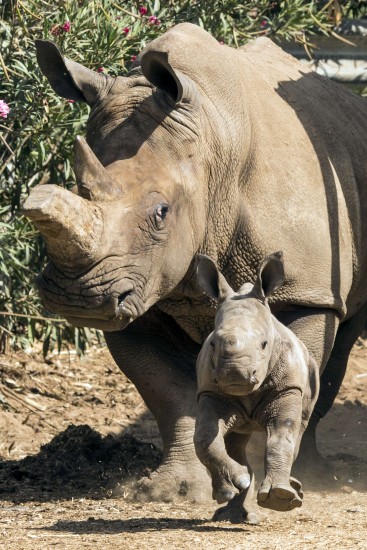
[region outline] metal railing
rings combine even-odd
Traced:
[[[340,38],[328,37],[321,35],[315,35],[309,39],[312,45],[312,60],[304,47],[301,43],[281,41],[277,42],[283,49],[320,74],[340,82],[351,84],[367,84],[367,20],[349,20],[344,22],[334,30],[340,35]]]

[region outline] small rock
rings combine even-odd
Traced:
[[[365,511],[365,509],[364,508],[360,506],[357,506],[349,509],[347,509],[347,512],[352,513],[364,513]]]
[[[353,488],[351,486],[345,485],[341,487],[341,491],[344,493],[345,493],[349,494],[353,492]]]

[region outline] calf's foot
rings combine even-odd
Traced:
[[[255,478],[253,474],[249,472],[250,478],[250,483],[246,489],[242,490],[238,493],[228,502],[226,506],[217,509],[213,517],[213,521],[228,521],[234,524],[241,524],[245,523],[255,525],[259,523],[259,519],[258,516],[253,509],[254,497]]]
[[[241,524],[245,523],[253,525],[257,525],[259,521],[258,515],[253,511],[246,510],[241,506],[237,506],[232,504],[233,501],[230,501],[227,505],[217,509],[213,516],[212,521],[227,521],[233,524]]]
[[[270,481],[265,479],[257,495],[257,499],[259,506],[278,511],[289,511],[295,508],[302,506],[302,501],[303,497],[302,486],[300,482],[294,478],[290,478],[289,483],[283,482],[272,484]]]
[[[212,481],[212,497],[219,504],[230,501],[239,493],[237,492],[247,490],[250,485],[251,477],[247,467],[235,464],[235,468],[227,464],[219,470],[211,469]]]

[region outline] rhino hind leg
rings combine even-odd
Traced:
[[[320,393],[307,428],[302,438],[299,455],[295,463],[295,471],[300,475],[306,474],[308,484],[319,483],[320,477],[325,482],[332,481],[332,476],[333,472],[326,460],[321,456],[317,449],[316,440],[316,430],[319,422],[328,412],[331,408],[340,388],[346,371],[349,355],[355,342],[365,327],[367,316],[367,306],[365,305],[359,312],[339,326],[337,332],[332,350],[320,380]]]
[[[197,352],[196,345],[185,340],[173,322],[165,330],[165,316],[157,317],[152,313],[136,321],[121,332],[105,333],[106,341],[114,360],[124,373],[134,384],[158,423],[163,445],[163,460],[157,471],[148,477],[134,483],[132,492],[138,501],[171,501],[182,498],[197,502],[210,500],[211,496],[210,478],[205,469],[196,456],[193,441],[197,405],[195,364]]]

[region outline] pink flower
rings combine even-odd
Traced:
[[[131,57],[131,61],[134,62],[136,60],[137,56],[136,55],[132,55]]]
[[[65,32],[69,32],[71,27],[71,23],[68,21],[66,21],[62,26],[62,30]]]
[[[260,28],[264,28],[268,25],[268,21],[265,19],[263,19],[260,23]]]
[[[139,12],[141,16],[142,16],[146,15],[148,10],[147,9],[146,7],[142,6],[140,7],[139,8]]]
[[[156,16],[153,15],[148,18],[148,23],[153,24],[160,25],[161,22],[160,21]]]
[[[74,101],[76,100],[68,99],[67,102],[72,103],[76,102]]]
[[[220,40],[219,43],[220,45],[224,45],[224,41],[222,40]]]
[[[124,35],[128,35],[130,31],[130,28],[129,27],[125,27],[123,30],[123,32],[126,34]]]
[[[8,105],[5,101],[1,100],[0,101],[0,117],[7,119],[6,118],[10,111],[10,109]]]
[[[104,67],[102,66],[98,68],[97,71],[98,73],[102,73],[104,71]]]
[[[51,34],[55,36],[59,36],[61,32],[61,27],[58,25],[54,25],[51,29]]]

